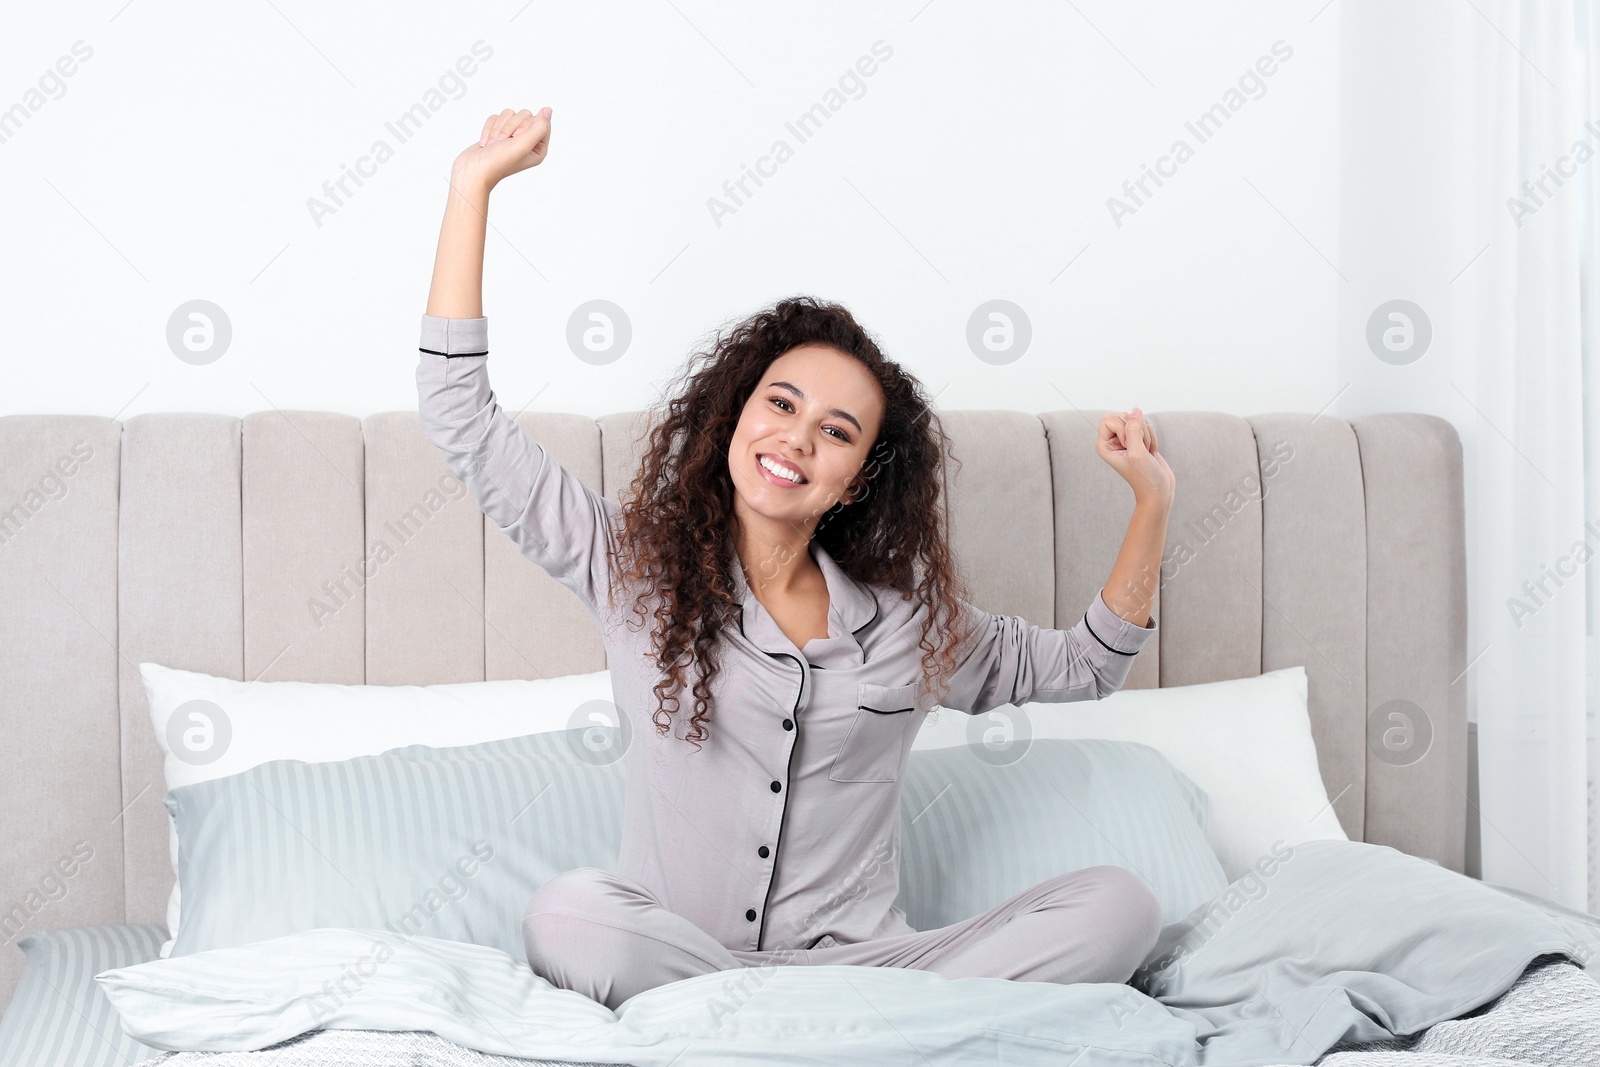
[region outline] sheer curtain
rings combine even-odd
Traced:
[[[1595,0],[1575,0],[1575,29],[1580,48],[1578,94],[1586,125],[1586,142],[1596,150],[1579,185],[1580,290],[1582,397],[1583,508],[1586,520],[1584,543],[1600,561],[1600,3]],[[1600,599],[1600,562],[1587,564],[1581,590],[1586,600],[1585,633],[1586,804],[1586,911],[1600,914],[1600,629],[1595,625]]]
[[[1473,203],[1454,245],[1466,274],[1452,287],[1458,383],[1472,391],[1475,454],[1467,498],[1478,543],[1469,546],[1473,630],[1465,675],[1478,723],[1479,811],[1483,880],[1523,889],[1593,913],[1600,912],[1600,724],[1594,615],[1600,567],[1600,353],[1597,198],[1600,193],[1600,98],[1596,82],[1597,0],[1469,0],[1456,23],[1465,183]]]

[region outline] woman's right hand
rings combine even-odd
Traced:
[[[502,178],[542,163],[548,153],[552,108],[546,107],[536,114],[526,109],[515,111],[507,109],[486,119],[479,141],[465,149],[458,155],[452,167],[453,179],[473,181],[491,190]]]

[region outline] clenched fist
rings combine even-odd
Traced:
[[[1129,412],[1109,412],[1104,415],[1099,428],[1096,449],[1101,458],[1129,483],[1135,494],[1136,503],[1148,503],[1170,508],[1175,490],[1175,476],[1159,451],[1155,430],[1145,419],[1140,408],[1136,406]]]
[[[452,180],[467,180],[491,188],[505,177],[542,163],[548,153],[552,108],[546,107],[536,114],[525,109],[518,111],[507,109],[486,119],[478,142],[463,150],[452,165]]]

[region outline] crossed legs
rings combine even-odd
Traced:
[[[987,977],[1063,983],[1126,982],[1156,943],[1161,925],[1160,908],[1146,882],[1123,868],[1103,864],[1048,878],[978,915],[944,927],[856,943],[805,950],[730,950],[687,919],[667,909],[639,883],[593,866],[569,870],[548,881],[529,899],[521,925],[531,969],[558,987],[580,992],[613,1009],[636,993],[680,979],[732,968],[773,964],[894,966],[932,971],[948,978]]]

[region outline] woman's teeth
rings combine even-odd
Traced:
[[[798,475],[765,456],[760,456],[759,461],[763,468],[773,473],[778,477],[783,478],[795,484],[799,484],[803,481]]]

